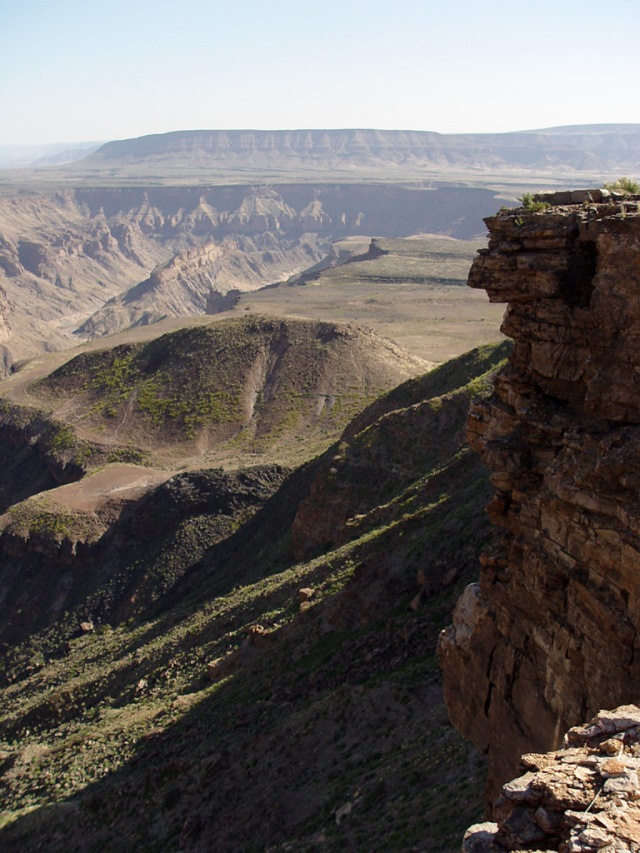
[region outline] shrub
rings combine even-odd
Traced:
[[[614,183],[606,184],[604,185],[607,190],[626,195],[631,195],[640,194],[640,183],[637,181],[623,176]]]
[[[550,206],[548,202],[538,201],[533,193],[525,193],[518,199],[521,203],[523,208],[529,212],[539,212],[548,209]]]

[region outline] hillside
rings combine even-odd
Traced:
[[[108,349],[93,348],[71,358],[46,376],[29,381],[30,373],[6,386],[10,397],[44,408],[52,418],[70,426],[84,439],[99,444],[126,444],[158,459],[175,460],[194,456],[202,464],[231,457],[235,463],[246,454],[269,454],[269,458],[308,459],[309,449],[335,438],[350,418],[385,390],[428,366],[391,342],[363,328],[324,323],[245,316],[185,328],[146,342],[122,344]]]
[[[214,471],[182,473],[137,501],[91,553],[53,557],[41,551],[22,564],[33,584],[38,564],[79,579],[88,556],[94,587],[70,586],[75,596],[54,621],[6,651],[0,728],[4,811],[0,835],[4,850],[23,849],[45,835],[52,851],[142,845],[149,849],[240,850],[289,845],[337,850],[373,847],[382,836],[398,850],[426,844],[432,853],[450,853],[460,837],[462,827],[480,816],[479,787],[483,762],[446,725],[434,653],[436,639],[457,593],[475,570],[476,554],[488,531],[483,509],[488,484],[478,460],[461,445],[469,399],[490,389],[490,374],[506,353],[504,348],[482,349],[399,387],[364,412],[327,454],[283,480],[283,470],[265,469],[224,476]],[[328,500],[322,484],[333,478],[341,484],[341,519],[330,542],[324,537],[319,552],[296,519],[311,494],[316,507]],[[410,446],[422,446],[419,465],[411,466]],[[361,478],[376,486],[363,504]],[[453,795],[458,803],[454,821],[449,806]]]
[[[13,642],[24,628],[45,625],[97,583],[93,571],[96,550],[122,548],[125,553],[140,537],[128,520],[149,493],[169,481],[173,474],[223,463],[233,470],[242,465],[267,465],[246,481],[220,475],[210,488],[230,494],[224,522],[214,519],[211,536],[227,535],[229,526],[280,481],[288,469],[273,464],[300,465],[334,442],[352,416],[399,381],[422,371],[426,365],[369,330],[331,324],[245,317],[190,326],[144,342],[123,343],[110,349],[89,348],[79,354],[61,353],[27,366],[0,387],[0,458],[3,470],[0,489],[0,547],[7,571],[0,587],[0,610],[4,624],[0,636]],[[172,497],[178,515],[191,512],[198,494],[202,512],[218,513],[221,500],[207,500],[207,476],[185,475],[187,484]],[[21,573],[42,578],[57,561],[77,567],[43,588],[43,597],[15,580]],[[155,597],[164,586],[157,578],[148,594]],[[208,541],[203,528],[199,550]]]

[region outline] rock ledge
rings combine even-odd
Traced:
[[[563,747],[551,753],[525,755],[521,762],[528,772],[503,786],[495,811],[496,822],[478,824],[467,830],[461,853],[494,853],[519,850],[568,853],[624,853],[640,851],[640,784],[637,776],[640,765],[640,707],[628,704],[611,711],[602,711],[587,725],[571,729],[565,737]]]

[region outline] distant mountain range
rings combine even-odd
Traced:
[[[0,145],[0,169],[10,169],[34,167],[52,165],[60,165],[80,160],[96,150],[101,146],[101,142],[96,141],[92,142],[64,143],[56,143],[40,145]]]
[[[595,124],[493,134],[443,134],[425,131],[358,129],[258,130],[193,130],[151,135],[99,144],[90,142],[44,146],[0,146],[0,170],[32,169],[10,177],[6,170],[2,180],[32,185],[34,181],[70,186],[85,185],[87,180],[109,185],[128,183],[233,183],[314,180],[335,182],[441,180],[480,184],[530,186],[535,184],[573,186],[578,182],[587,184],[640,173],[640,124]]]
[[[169,165],[176,162],[247,164],[264,167],[282,165],[347,167],[356,168],[381,166],[400,168],[426,165],[447,168],[454,166],[468,168],[511,167],[546,171],[560,167],[580,171],[636,171],[640,169],[640,124],[616,124],[560,127],[540,130],[494,134],[443,134],[421,131],[350,129],[336,130],[294,130],[290,131],[222,130],[180,131],[106,143],[83,160],[83,165],[152,163]]]

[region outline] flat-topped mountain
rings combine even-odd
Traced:
[[[229,168],[242,167],[290,170],[294,168],[352,170],[389,168],[399,171],[420,167],[438,167],[446,172],[454,168],[489,170],[515,169],[548,174],[559,169],[607,174],[638,170],[640,163],[640,125],[636,124],[574,126],[494,134],[447,134],[425,131],[363,129],[239,130],[179,131],[105,143],[81,162],[82,167],[155,164],[162,167],[224,165]]]
[[[445,134],[428,131],[365,129],[227,130],[185,130],[108,142],[79,161],[0,173],[0,188],[63,186],[69,187],[143,185],[173,185],[304,182],[319,183],[385,181],[453,181],[467,185],[500,187],[521,191],[533,186],[574,187],[578,181],[588,184],[639,172],[640,124],[592,124],[500,133],[466,134]]]

